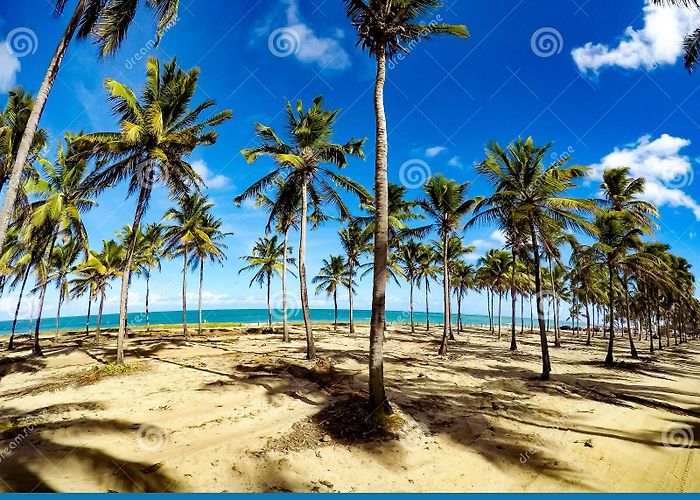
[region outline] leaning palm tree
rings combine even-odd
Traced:
[[[248,264],[239,270],[239,274],[245,272],[254,271],[254,274],[250,282],[249,286],[256,282],[262,287],[266,286],[266,297],[268,316],[268,328],[272,332],[271,280],[275,274],[281,274],[285,257],[289,264],[292,259],[284,255],[284,244],[280,242],[277,235],[259,238],[256,242],[250,255],[240,257]]]
[[[306,250],[306,239],[309,199],[316,213],[323,214],[329,207],[336,208],[344,220],[350,218],[350,211],[334,186],[339,187],[359,197],[361,202],[367,200],[369,195],[361,184],[337,173],[323,165],[330,164],[342,169],[348,164],[348,156],[364,158],[363,147],[365,139],[357,140],[352,138],[343,144],[332,143],[332,134],[339,111],[323,109],[323,100],[320,96],[315,99],[312,107],[305,111],[301,101],[297,102],[295,110],[288,100],[286,106],[289,137],[289,143],[284,142],[274,129],[260,123],[256,123],[256,135],[261,140],[257,146],[240,151],[250,164],[262,156],[271,156],[275,162],[273,170],[253,184],[234,200],[237,205],[248,199],[256,199],[269,187],[282,181],[282,186],[276,202],[282,205],[294,204],[295,200],[300,200],[298,264],[300,285],[301,304],[307,340],[307,359],[316,359],[316,354],[310,317],[305,260]]]
[[[184,194],[178,201],[178,207],[169,208],[162,219],[171,223],[165,228],[166,250],[170,255],[181,255],[183,260],[182,275],[182,320],[183,336],[188,337],[187,316],[187,276],[192,257],[191,251],[196,251],[197,248],[212,247],[210,236],[206,223],[209,216],[209,212],[213,206],[206,196],[195,194]]]
[[[341,244],[345,253],[346,263],[349,282],[354,282],[357,271],[362,265],[361,258],[369,250],[369,241],[370,235],[365,231],[363,231],[359,223],[353,220],[347,226],[340,229],[339,233]],[[354,313],[353,301],[354,291],[353,287],[349,287],[349,333],[355,333]]]
[[[533,260],[536,299],[542,358],[542,370],[541,379],[547,380],[551,371],[542,293],[541,247],[553,247],[551,236],[562,229],[592,231],[590,224],[583,217],[595,209],[595,204],[591,200],[562,196],[576,185],[574,181],[585,176],[588,171],[585,167],[567,165],[570,161],[569,157],[559,158],[548,166],[543,165],[552,144],[541,147],[535,145],[531,137],[525,140],[519,139],[505,150],[496,142],[486,147],[486,160],[477,165],[477,172],[493,186],[495,191],[491,196],[483,200],[475,209],[476,216],[485,221],[497,221],[504,210],[511,212],[510,218],[517,223],[526,224]]]
[[[338,307],[337,298],[338,288],[344,286],[348,288],[352,292],[353,284],[349,281],[348,270],[345,261],[342,256],[331,256],[330,259],[323,259],[319,274],[312,279],[312,283],[317,285],[316,293],[325,292],[329,297],[333,297],[334,307],[334,330],[337,330],[338,318]]]
[[[376,125],[375,186],[376,223],[374,245],[372,312],[369,357],[369,404],[373,411],[377,411],[380,421],[383,414],[391,412],[384,385],[383,362],[383,350],[384,330],[386,322],[385,300],[387,280],[388,238],[388,144],[387,123],[384,105],[384,90],[387,60],[391,61],[398,53],[409,53],[407,47],[433,35],[448,34],[466,38],[469,34],[465,26],[422,22],[421,18],[430,16],[433,10],[441,6],[438,0],[344,0],[348,16],[358,33],[358,45],[376,59],[376,74],[374,94],[374,106]]]
[[[104,162],[91,177],[92,185],[104,189],[124,180],[129,180],[128,195],[139,193],[132,227],[139,227],[156,183],[163,182],[172,198],[178,198],[198,188],[203,180],[183,158],[188,156],[199,146],[213,145],[218,137],[213,128],[231,117],[231,111],[224,111],[201,121],[200,115],[215,104],[209,99],[191,109],[191,101],[199,79],[199,69],[183,71],[174,60],[162,66],[156,58],[149,58],[147,65],[147,78],[140,102],[135,92],[127,86],[112,79],[107,79],[105,84],[108,90],[121,126],[121,131],[89,134],[82,139],[93,147],[93,156]],[[128,296],[128,288],[135,250],[133,243],[127,250],[120,294],[120,318],[117,342],[117,353],[116,362],[121,365],[124,361],[124,340],[126,329],[126,312]]]
[[[466,197],[470,183],[460,184],[443,176],[439,175],[429,178],[424,187],[425,198],[418,203],[432,221],[432,225],[425,226],[436,231],[439,237],[442,255],[443,300],[444,318],[443,335],[439,350],[439,355],[445,355],[447,351],[447,343],[451,333],[451,310],[448,250],[448,243],[450,239],[463,224],[463,219],[474,207],[479,202],[478,198],[470,199]]]
[[[14,207],[24,168],[36,142],[35,137],[40,119],[69,45],[73,38],[84,39],[90,36],[99,45],[101,57],[106,57],[113,54],[121,45],[136,14],[138,0],[78,0],[74,11],[52,57],[25,126],[12,167],[8,185],[0,213],[0,248],[3,245],[7,229]],[[153,8],[157,23],[156,46],[167,28],[177,21],[178,0],[149,0],[148,5]],[[67,0],[53,0],[54,16],[60,16],[67,4]]]
[[[695,71],[700,55],[700,28],[696,28],[690,33],[686,35],[683,44],[683,48],[685,53],[684,58],[685,67],[690,74]],[[669,6],[683,8],[692,8],[696,9],[700,8],[700,0],[650,0],[652,4],[663,6]]]

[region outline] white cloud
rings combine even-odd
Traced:
[[[454,156],[448,161],[448,165],[452,167],[459,168],[463,168],[463,164],[459,156]]]
[[[447,148],[443,146],[436,146],[428,148],[425,151],[425,156],[429,158],[432,158],[437,156],[447,150]]]
[[[487,251],[494,249],[500,249],[504,247],[506,243],[506,237],[504,232],[500,230],[495,230],[485,239],[479,239],[472,241],[470,245],[475,248],[476,252],[465,256],[466,260],[477,261],[482,258]]]
[[[196,173],[202,177],[206,186],[212,189],[221,189],[229,186],[229,178],[223,175],[218,174],[214,175],[203,160],[197,160],[192,162],[192,166]]]
[[[591,166],[591,177],[596,180],[601,180],[605,169],[624,166],[629,168],[633,177],[642,177],[646,179],[645,191],[642,197],[660,207],[666,206],[676,208],[683,207],[693,211],[696,218],[700,221],[700,204],[690,195],[683,190],[692,185],[694,180],[694,172],[691,160],[679,152],[690,144],[689,140],[664,134],[654,140],[649,136],[645,136],[621,149],[617,148],[611,153],[606,156],[597,164]]]
[[[700,22],[700,10],[669,7],[660,7],[647,4],[643,7],[644,25],[640,30],[628,26],[617,46],[588,42],[582,47],[575,48],[571,53],[580,71],[584,73],[590,71],[594,73],[605,67],[618,67],[626,69],[652,69],[661,64],[675,64],[683,51],[683,41],[685,34],[696,28]]]
[[[5,93],[7,92],[16,85],[16,74],[20,71],[21,65],[18,58],[11,52],[6,42],[0,42],[0,93]]]

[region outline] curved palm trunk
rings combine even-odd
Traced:
[[[605,361],[605,366],[612,366],[614,362],[613,353],[614,331],[614,283],[613,278],[614,274],[612,265],[608,262],[609,281],[608,285],[609,301],[609,321],[610,331],[607,354]]]
[[[59,338],[59,334],[61,314],[62,305],[65,298],[64,295],[63,285],[61,287],[59,294],[58,306],[57,307],[56,326],[54,342],[58,342]]]
[[[533,251],[535,274],[535,280],[536,302],[541,345],[542,365],[542,373],[540,377],[541,381],[550,379],[551,365],[548,347],[547,332],[545,323],[544,310],[542,296],[542,287],[541,264],[539,252],[539,246],[535,226],[531,221],[530,225],[531,239]]]
[[[105,297],[105,290],[103,289],[101,293],[100,302],[98,310],[98,317],[96,325],[95,341],[99,343],[101,330],[101,325],[103,313],[103,309]]]
[[[426,331],[430,331],[429,300],[429,284],[428,279],[429,278],[425,277],[425,297],[426,319]]]
[[[204,259],[200,259],[199,279],[198,302],[198,334],[201,335],[202,333],[202,325],[203,321],[202,308],[203,279],[204,275],[203,267]]]
[[[187,314],[187,279],[188,257],[188,243],[185,243],[183,251],[183,259],[182,282],[182,318],[183,334],[187,339],[188,335]]]
[[[150,329],[149,304],[150,288],[150,268],[146,272],[146,289],[145,304],[145,308],[146,330],[149,331]]]
[[[388,238],[388,182],[387,178],[388,158],[388,145],[386,116],[384,106],[384,87],[386,76],[386,56],[384,47],[380,47],[376,53],[377,68],[374,95],[374,103],[376,123],[375,188],[375,202],[376,206],[375,217],[372,306],[370,334],[369,359],[369,400],[370,410],[376,413],[380,422],[384,414],[392,411],[387,398],[384,383],[383,354],[384,331],[386,320],[385,300],[387,281]]]
[[[44,283],[41,289],[39,301],[39,305],[35,327],[34,336],[34,356],[44,356],[40,346],[39,340],[40,326],[43,308],[47,286],[47,283]]]
[[[127,312],[128,292],[135,250],[136,239],[132,238],[128,248],[123,270],[121,287],[120,292],[120,315],[117,342],[116,364],[124,364],[124,342],[126,334],[127,320]],[[148,197],[150,190],[147,186],[151,183],[153,176],[152,168],[148,173],[145,183],[141,189],[132,225],[133,228],[138,228],[145,208],[145,203]],[[98,334],[95,338],[99,338]]]
[[[337,289],[335,289],[333,293],[334,307],[334,331],[337,331],[338,319],[338,315],[337,294]]]
[[[307,194],[307,180],[305,177],[302,186],[302,209],[300,225],[299,264],[299,274],[300,284],[301,304],[305,327],[307,342],[307,359],[310,360],[316,359],[316,354],[315,345],[310,317],[305,261],[306,241],[306,231],[308,203]]]
[[[439,355],[445,355],[447,352],[447,344],[451,331],[450,327],[451,323],[450,310],[449,281],[449,276],[447,250],[448,237],[444,234],[443,239],[443,253],[442,257],[443,263],[443,311],[444,315],[443,326],[443,335],[439,350]]]
[[[17,194],[21,180],[21,175],[28,157],[40,119],[45,107],[48,96],[55,82],[62,61],[78,26],[84,10],[85,1],[79,1],[66,29],[55,50],[37,95],[23,134],[13,165],[5,196],[0,213],[0,249],[4,244],[7,230],[15,205]]]
[[[272,321],[271,298],[271,273],[268,272],[266,276],[266,299],[267,303],[268,323],[268,330],[272,332]]]
[[[282,273],[282,304],[283,326],[283,342],[290,342],[287,312],[287,302],[286,297],[287,291],[286,287],[287,271],[288,234],[288,229],[284,233],[284,246],[283,250],[284,254],[282,264],[283,268]]]
[[[88,335],[89,333],[91,315],[92,297],[89,291],[88,294],[88,299],[89,297],[86,319],[86,325],[85,334]]]
[[[411,333],[413,334],[415,333],[414,314],[414,279],[409,279],[409,306],[411,329]]]
[[[22,282],[16,307],[12,326],[11,333],[8,345],[8,350],[14,350],[14,339],[18,317],[25,288],[30,273],[31,267],[27,265]]]

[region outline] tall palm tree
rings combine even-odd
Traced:
[[[488,284],[491,290],[498,295],[498,327],[497,332],[498,338],[500,341],[501,335],[502,301],[504,293],[512,287],[513,280],[512,275],[512,261],[510,252],[504,250],[492,249],[487,252],[480,262],[481,267],[480,270],[482,277]]]
[[[605,169],[601,189],[605,198],[600,203],[616,211],[625,211],[631,214],[636,224],[646,233],[652,233],[656,226],[652,219],[659,217],[658,208],[652,203],[638,198],[645,192],[646,178],[634,178],[630,176],[630,169],[626,167]]]
[[[477,172],[494,187],[495,192],[476,207],[475,212],[479,218],[488,221],[496,221],[503,210],[510,211],[512,220],[526,224],[532,254],[535,279],[535,289],[542,358],[542,380],[549,379],[551,368],[544,315],[542,278],[540,250],[543,245],[551,247],[550,237],[562,229],[592,231],[590,224],[585,220],[584,215],[594,210],[595,204],[590,200],[563,196],[566,192],[575,187],[575,180],[584,177],[589,169],[583,167],[566,165],[571,161],[569,157],[561,157],[548,166],[544,166],[551,144],[542,147],[536,146],[531,138],[517,140],[505,150],[495,142],[486,147],[486,160],[477,165]]]
[[[367,231],[363,231],[359,223],[353,220],[349,222],[347,226],[340,229],[339,233],[341,244],[345,253],[345,256],[349,282],[354,283],[357,270],[363,265],[361,261],[362,256],[368,251],[370,235]],[[351,334],[355,333],[354,313],[353,302],[354,290],[351,286],[349,289],[349,331]]]
[[[283,267],[283,262],[286,258],[288,264],[294,261],[284,254],[284,245],[276,235],[259,238],[256,242],[250,255],[240,257],[248,264],[239,270],[239,274],[244,272],[255,271],[249,286],[256,282],[262,287],[266,285],[266,291],[268,315],[268,328],[272,330],[271,284],[273,274],[281,274]]]
[[[425,244],[421,244],[418,255],[418,273],[416,282],[418,287],[424,286],[425,299],[426,321],[426,331],[430,331],[430,317],[429,304],[430,282],[436,279],[440,270],[436,263],[440,261],[440,257],[431,245]]]
[[[14,160],[8,185],[0,213],[0,248],[3,245],[21,181],[22,174],[33,147],[36,143],[35,137],[41,116],[59,71],[62,61],[73,38],[84,39],[91,36],[99,46],[101,56],[106,57],[113,54],[121,45],[136,14],[138,0],[78,0],[74,11],[52,57],[25,126]],[[178,0],[149,0],[148,5],[152,7],[155,14],[157,27],[156,44],[158,44],[165,30],[177,20]],[[67,0],[53,0],[54,16],[60,16],[67,4]]]
[[[445,355],[447,351],[447,342],[452,333],[451,329],[450,284],[448,252],[448,243],[450,239],[463,224],[463,218],[467,216],[480,200],[478,198],[470,199],[466,197],[470,183],[460,184],[443,176],[439,175],[430,178],[424,186],[425,198],[418,203],[433,222],[427,227],[437,232],[441,245],[442,254],[443,302],[444,318],[443,335],[439,351],[439,355]]]
[[[437,255],[443,255],[446,253],[448,265],[448,276],[449,280],[450,294],[452,293],[454,286],[452,279],[454,275],[454,265],[459,262],[461,258],[468,254],[473,252],[476,248],[469,246],[465,246],[461,238],[457,236],[451,236],[447,242],[447,246],[443,250],[443,241],[434,241],[433,244]],[[449,336],[448,340],[455,340],[452,329],[451,323],[448,334]],[[451,308],[450,310],[450,323],[452,318]],[[460,307],[461,309],[461,301],[458,301]]]
[[[104,162],[91,177],[91,183],[102,190],[124,180],[129,180],[129,195],[139,192],[132,227],[140,227],[141,219],[147,208],[155,184],[162,181],[172,198],[178,198],[202,185],[202,179],[184,159],[199,146],[207,146],[215,143],[219,135],[212,129],[232,116],[229,110],[218,113],[209,118],[201,120],[200,115],[215,104],[209,99],[191,109],[191,101],[199,80],[199,69],[185,71],[178,67],[175,59],[162,66],[156,58],[148,58],[146,80],[140,102],[135,92],[127,86],[112,79],[107,79],[105,84],[121,125],[121,131],[90,134],[82,138],[93,147],[93,155]],[[117,353],[116,362],[121,365],[124,361],[124,339],[126,330],[128,289],[135,250],[133,242],[127,250],[120,294],[120,318],[117,342]]]
[[[260,123],[256,123],[256,134],[260,142],[257,146],[240,151],[250,164],[262,156],[271,156],[275,162],[273,170],[254,183],[233,201],[238,204],[247,199],[255,199],[269,187],[283,180],[282,187],[277,198],[281,205],[300,198],[301,207],[300,212],[298,261],[301,302],[307,340],[307,359],[315,359],[316,355],[309,308],[305,258],[306,250],[306,238],[309,198],[316,213],[323,213],[328,206],[337,208],[343,220],[350,218],[350,211],[334,186],[338,186],[365,201],[370,196],[360,184],[322,165],[329,164],[341,168],[347,166],[349,156],[364,158],[363,147],[365,139],[357,140],[352,138],[343,144],[332,143],[332,134],[339,111],[323,109],[323,100],[319,95],[309,110],[304,110],[303,103],[298,101],[294,110],[289,100],[286,105],[289,139],[286,144],[273,129]]]
[[[414,310],[414,288],[421,275],[421,265],[420,261],[423,250],[422,245],[414,240],[410,240],[400,245],[397,251],[397,258],[402,268],[403,275],[409,284],[409,305],[411,333],[415,333]]]
[[[384,385],[383,366],[383,350],[384,330],[386,322],[385,302],[387,279],[388,239],[388,140],[386,115],[384,105],[384,92],[387,58],[390,62],[399,52],[408,53],[407,47],[433,35],[446,34],[467,38],[469,34],[465,26],[422,22],[422,17],[429,17],[441,4],[436,0],[407,0],[398,2],[393,0],[344,0],[348,17],[358,33],[358,45],[376,59],[376,74],[374,94],[374,106],[376,125],[375,186],[376,225],[375,229],[371,331],[370,335],[369,404],[373,411],[379,412],[379,419],[386,412],[391,412]]]
[[[334,308],[334,330],[337,330],[338,316],[338,310],[337,297],[338,287],[344,286],[352,291],[353,285],[349,279],[347,266],[343,256],[331,256],[330,259],[323,259],[319,274],[312,279],[312,283],[317,285],[316,293],[325,292],[329,297],[333,296]]]
[[[223,240],[232,233],[223,232],[221,228],[223,224],[222,220],[210,214],[205,214],[200,228],[206,234],[207,238],[195,238],[193,248],[192,267],[199,267],[198,308],[198,334],[202,335],[202,304],[204,273],[204,264],[207,260],[213,263],[217,263],[221,264],[226,258],[225,251],[227,247]]]
[[[8,287],[14,289],[17,284],[21,283],[14,315],[10,336],[8,343],[8,350],[13,350],[16,327],[27,282],[31,272],[33,264],[35,260],[33,256],[36,251],[36,247],[31,242],[24,239],[20,226],[13,224],[9,229],[5,244],[0,255],[0,273],[3,277],[3,291]]]
[[[143,235],[142,243],[137,259],[138,265],[142,270],[141,274],[145,277],[146,288],[145,301],[145,317],[147,332],[150,327],[149,303],[150,295],[150,279],[154,268],[161,269],[161,261],[165,254],[165,227],[157,223],[151,223],[143,227],[141,231]]]
[[[463,261],[458,260],[458,261],[452,263],[451,281],[454,292],[457,298],[457,331],[461,333],[463,329],[462,314],[462,300],[466,297],[468,293],[475,285],[475,270],[474,266]]]
[[[166,251],[172,255],[181,255],[183,260],[182,275],[182,320],[183,336],[188,337],[187,315],[187,276],[192,256],[191,251],[196,251],[198,245],[201,249],[212,248],[209,229],[206,224],[209,213],[213,205],[206,196],[194,194],[184,194],[178,201],[178,207],[174,207],[167,210],[162,220],[171,222],[165,229]]]
[[[50,264],[48,282],[54,282],[59,291],[56,319],[55,341],[58,342],[62,306],[66,298],[69,294],[69,287],[68,276],[74,269],[77,260],[83,248],[76,240],[68,240],[65,244],[55,247],[50,258]]]

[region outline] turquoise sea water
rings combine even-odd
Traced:
[[[226,323],[263,324],[267,323],[267,309],[228,309],[224,310],[203,310],[203,320],[208,323]],[[182,312],[178,311],[150,312],[150,324],[179,324],[182,320]],[[62,317],[60,326],[62,330],[77,330],[85,328],[86,316]],[[333,309],[311,309],[311,315],[312,321],[328,322],[333,320]],[[408,312],[398,311],[387,311],[387,321],[391,323],[408,323],[410,319]],[[470,315],[462,314],[462,320],[464,324],[473,325],[488,325],[488,317],[483,315]],[[104,314],[102,320],[102,328],[108,328],[118,327],[119,314]],[[146,322],[145,314],[141,312],[129,313],[129,324],[135,326],[144,326]],[[19,335],[33,330],[35,322],[31,320],[18,320],[16,331]],[[354,310],[354,319],[359,322],[369,322],[372,312],[368,310]],[[55,318],[42,318],[41,325],[41,331],[49,331],[55,329],[56,322]],[[0,321],[0,335],[10,334],[12,326],[12,321]],[[289,321],[302,322],[303,318],[300,310],[290,310],[288,314]],[[198,320],[198,312],[194,310],[187,313],[188,323],[195,324]],[[444,320],[442,313],[430,313],[430,320],[434,323],[440,323]],[[339,321],[347,322],[349,318],[349,310],[338,310]],[[425,312],[415,312],[414,319],[417,323],[425,323],[426,317]],[[275,310],[273,314],[273,322],[282,322],[281,311]],[[95,327],[97,319],[96,315],[91,315],[91,328]],[[504,327],[509,323],[510,317],[504,316],[502,320]],[[527,317],[524,324],[529,327],[530,321]],[[455,314],[452,321],[456,321]]]

